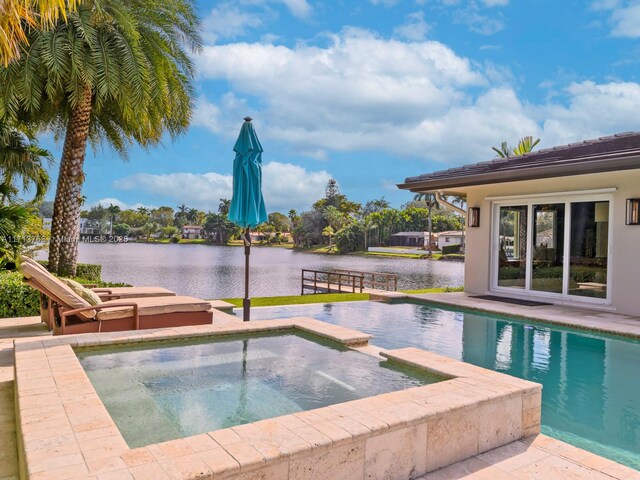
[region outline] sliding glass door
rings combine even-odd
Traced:
[[[493,288],[525,292],[552,297],[591,299],[602,302],[608,299],[609,216],[610,200],[603,198],[592,200],[575,197],[559,198],[561,197],[517,203],[499,204],[494,207],[494,277]]]
[[[577,202],[571,203],[571,241],[569,265],[569,279],[568,294],[576,296],[607,299],[607,292],[609,236],[609,201],[600,202]]]
[[[499,243],[500,247],[498,269],[498,285],[502,287],[507,287],[524,289],[526,285],[526,268],[528,228],[527,206],[501,206],[499,212]]]
[[[533,204],[533,250],[531,270],[531,290],[563,294],[563,279],[565,223],[565,203],[555,203],[553,204]]]

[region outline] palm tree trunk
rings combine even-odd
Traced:
[[[92,108],[92,97],[90,88],[86,88],[80,101],[72,111],[68,122],[62,156],[55,198],[52,222],[51,239],[49,247],[49,269],[54,273],[65,276],[75,276],[78,251],[79,233],[79,224],[82,190],[84,179],[83,166],[84,162]]]
[[[428,215],[428,229],[429,233],[428,242],[428,254],[430,258],[432,255],[432,206],[429,206]]]

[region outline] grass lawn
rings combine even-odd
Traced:
[[[443,287],[426,289],[410,290],[401,290],[402,293],[412,294],[433,293],[443,293],[456,292],[460,292],[464,291],[464,287],[460,286],[461,287]]]
[[[252,307],[267,306],[294,305],[317,303],[331,303],[347,301],[354,301],[369,300],[369,294],[361,293],[352,294],[348,293],[336,294],[320,294],[297,296],[256,297],[251,299],[251,303]],[[243,298],[228,298],[221,300],[231,303],[237,307],[242,307]]]

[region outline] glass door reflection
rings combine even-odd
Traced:
[[[531,277],[531,290],[563,294],[563,274],[565,235],[565,203],[556,204],[547,204],[533,205],[533,234],[532,238],[533,246]]]
[[[607,299],[607,292],[609,217],[609,201],[594,202],[571,202],[571,210],[569,276],[568,294],[576,296]]]
[[[524,289],[526,285],[527,244],[528,228],[527,213],[529,208],[525,205],[519,206],[501,206],[499,210],[499,244],[498,267],[498,286]]]

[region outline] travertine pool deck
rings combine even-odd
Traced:
[[[620,314],[608,310],[582,307],[560,304],[533,306],[525,306],[478,298],[474,295],[462,292],[415,294],[406,294],[399,292],[380,292],[375,295],[375,299],[386,300],[396,300],[409,299],[423,301],[443,306],[454,307],[515,317],[575,328],[640,338],[640,317]]]
[[[427,474],[420,479],[437,480],[454,478],[493,479],[535,478],[618,479],[640,480],[640,473],[611,461],[542,435],[532,435]],[[230,440],[204,435],[191,437],[190,442],[183,440],[160,444],[161,453],[149,447],[129,451],[124,468],[109,467],[107,457],[123,445],[112,439],[118,431],[107,426],[86,431],[83,436],[90,437],[97,431],[98,437],[87,440],[94,443],[112,442],[101,450],[108,452],[105,457],[95,449],[85,451],[80,448],[80,458],[71,453],[65,454],[63,445],[47,448],[46,460],[52,468],[59,462],[58,467],[35,473],[28,478],[91,478],[103,480],[151,478],[157,480],[172,478],[185,478],[183,473],[192,471],[194,457],[202,460],[204,449]],[[18,479],[18,468],[15,418],[10,414],[14,409],[14,359],[13,338],[30,336],[15,343],[25,346],[34,341],[38,344],[53,342],[56,347],[74,343],[70,337],[47,338],[48,332],[40,327],[38,316],[25,319],[0,319],[0,330],[5,339],[0,339],[0,480]],[[241,325],[241,329],[251,330],[255,324],[241,324],[236,317],[216,314],[219,325],[181,328],[154,331],[77,335],[76,344],[81,345],[110,343],[115,339],[131,341],[137,335],[154,337],[207,335],[201,329],[226,329],[230,324]],[[385,351],[374,346],[364,346],[365,337],[346,336],[345,340],[366,353],[385,355]],[[92,456],[101,457],[93,459],[94,464],[102,465],[101,473],[77,470],[77,461],[81,458],[87,468],[86,460]],[[281,464],[264,471],[263,479],[276,479],[287,478]],[[334,475],[323,478],[357,478],[341,470]],[[254,473],[246,470],[233,478],[257,478]],[[155,455],[169,455],[170,462],[159,463]],[[412,357],[414,349],[403,349],[396,354]],[[91,400],[79,394],[73,396],[80,404]],[[46,411],[36,417],[41,421],[46,421]],[[462,395],[476,387],[466,385]],[[408,478],[397,472],[392,478]],[[204,458],[204,466],[213,472]],[[46,336],[37,339],[33,334]],[[223,474],[214,478],[228,478]]]

